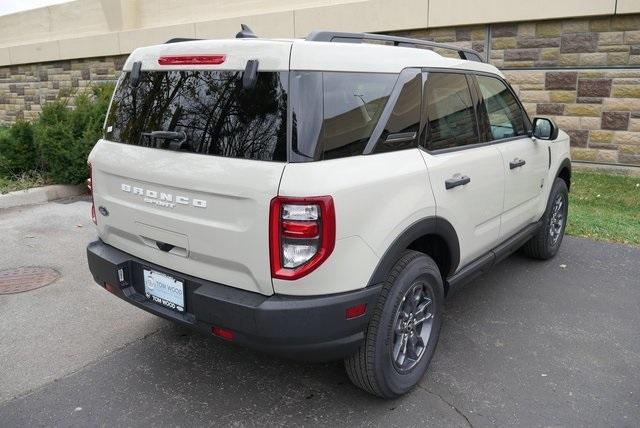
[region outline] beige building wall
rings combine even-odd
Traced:
[[[232,37],[241,23],[247,23],[260,35],[266,37],[303,37],[315,29],[327,29],[378,32],[477,24],[636,13],[640,12],[640,0],[538,0],[534,2],[506,0],[234,0],[76,0],[70,2],[0,17],[0,66],[57,60],[125,54],[129,53],[137,46],[160,43],[172,37],[219,38]]]
[[[75,93],[116,79],[128,54],[137,47],[164,42],[173,37],[209,38],[230,38],[246,23],[262,37],[304,37],[314,29],[392,33],[471,48],[485,55],[492,64],[501,69],[518,93],[530,116],[551,116],[570,136],[574,159],[640,165],[640,0],[445,0],[76,0],[68,3],[0,17],[0,124],[36,119],[45,103],[60,98],[72,101]],[[436,50],[444,55],[452,52]]]

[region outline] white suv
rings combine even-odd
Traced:
[[[306,40],[261,40],[245,28],[235,40],[180,40],[134,50],[126,62],[107,116],[104,134],[91,153],[94,222],[100,239],[87,247],[89,267],[98,284],[139,308],[224,339],[270,352],[312,360],[344,359],[348,375],[356,385],[378,396],[393,397],[405,393],[422,378],[434,353],[443,317],[443,298],[520,247],[529,255],[543,260],[554,256],[561,243],[566,222],[570,174],[569,139],[547,118],[529,119],[516,95],[498,70],[468,50],[411,39],[369,34],[314,32]],[[452,50],[458,58],[444,57],[433,50]]]

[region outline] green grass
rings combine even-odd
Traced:
[[[29,172],[31,173],[24,174],[20,176],[8,178],[0,175],[0,194],[4,194],[9,192],[42,186],[48,184],[45,178],[40,174],[36,172]]]
[[[570,194],[569,219],[566,232],[571,235],[635,245],[640,245],[640,177],[632,177],[574,170],[572,174],[572,182]]]

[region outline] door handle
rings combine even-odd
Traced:
[[[457,176],[446,180],[445,182],[445,186],[447,190],[455,187],[465,185],[471,182],[471,181],[470,177],[466,176]]]
[[[394,133],[387,135],[386,139],[385,140],[386,143],[398,143],[412,141],[416,139],[417,133],[415,132],[405,132],[403,133]]]
[[[515,159],[509,163],[510,167],[512,170],[516,168],[524,166],[526,163],[526,161],[522,159],[517,158]]]

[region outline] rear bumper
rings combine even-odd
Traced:
[[[210,335],[213,325],[234,331],[234,342],[253,348],[289,357],[313,361],[327,361],[342,358],[355,352],[364,338],[364,332],[378,297],[380,286],[372,286],[352,292],[322,296],[304,297],[275,295],[266,296],[193,277],[152,264],[121,251],[100,241],[88,244],[87,253],[89,268],[96,282],[120,298],[146,311],[201,331]],[[145,297],[142,273],[143,267],[165,273],[183,281],[185,289],[185,313],[180,313],[151,302]],[[365,315],[349,320],[345,318],[345,309],[363,303],[368,306]],[[123,281],[119,280],[118,269],[123,270]]]

